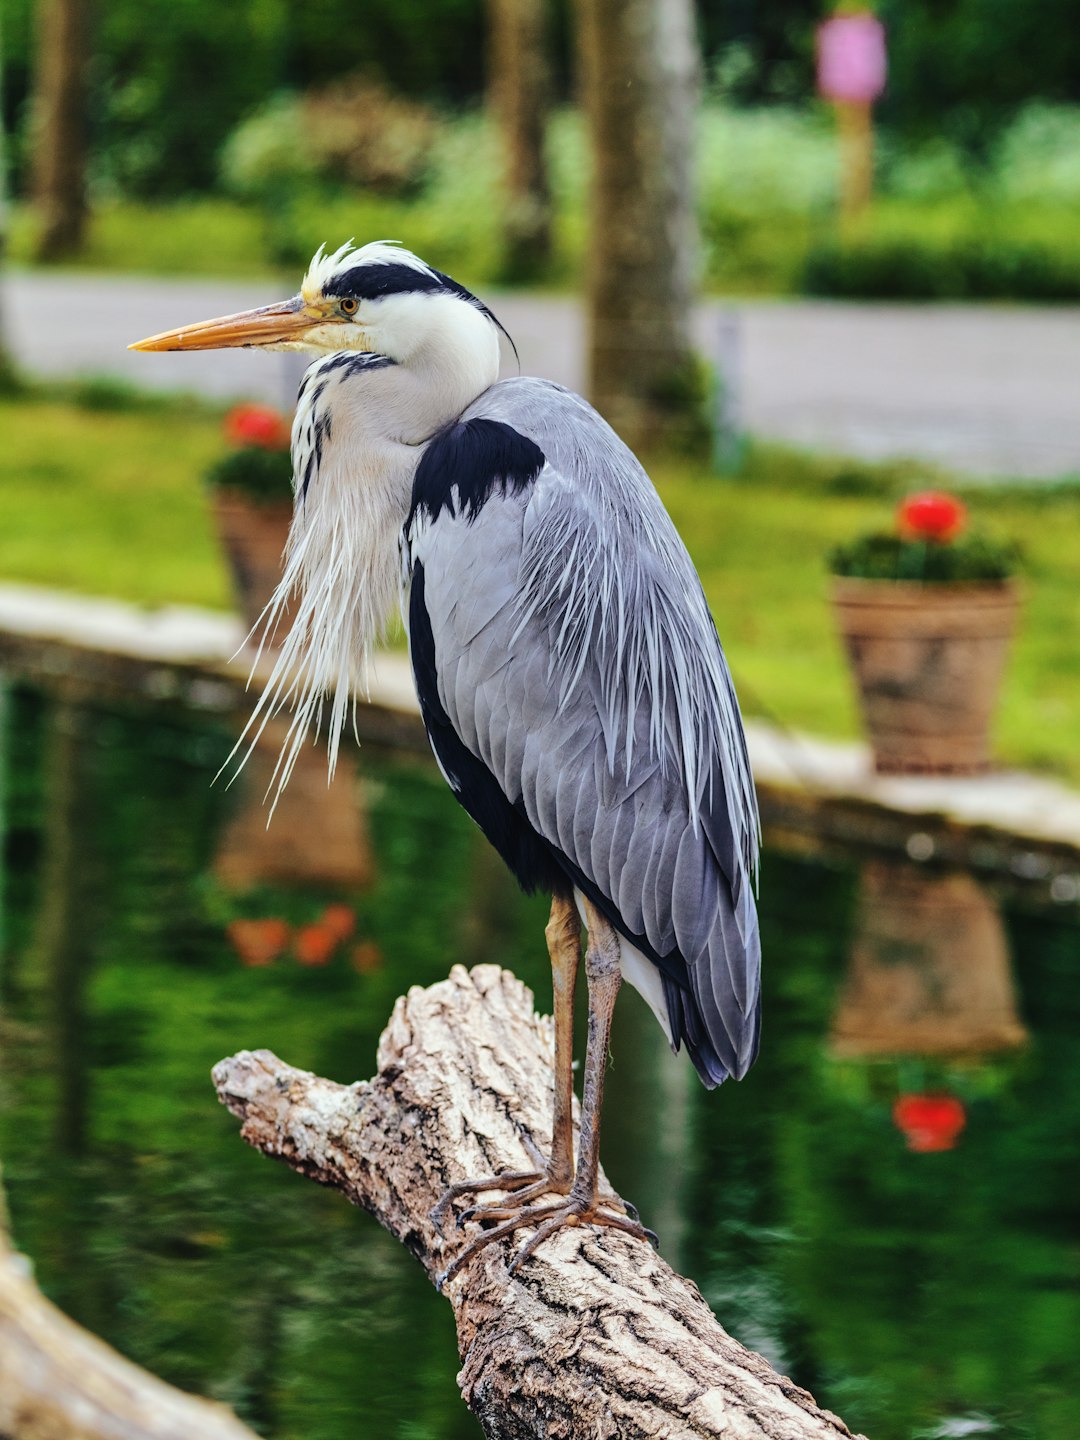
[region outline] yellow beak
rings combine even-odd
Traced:
[[[287,301],[173,329],[131,344],[128,349],[148,352],[215,349],[220,348],[273,345],[299,341],[311,327],[332,322],[334,317],[308,307],[299,295]]]

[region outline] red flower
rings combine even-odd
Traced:
[[[901,533],[906,537],[933,541],[943,543],[955,539],[965,527],[967,519],[966,508],[960,501],[945,493],[929,491],[906,497],[899,506],[897,520]]]
[[[259,919],[237,919],[227,925],[226,934],[242,964],[251,967],[261,967],[269,965],[279,956],[288,944],[291,933],[290,927],[284,920],[275,918]]]
[[[225,420],[225,435],[230,444],[242,448],[254,447],[269,450],[289,450],[291,441],[291,428],[288,420],[276,410],[266,406],[255,404],[242,404],[230,411]]]
[[[954,1148],[958,1137],[966,1123],[966,1113],[962,1102],[954,1096],[946,1094],[909,1094],[900,1096],[894,1104],[892,1114],[896,1126],[905,1136],[909,1150],[916,1152],[946,1151]]]

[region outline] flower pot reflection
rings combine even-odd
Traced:
[[[356,760],[345,751],[339,755],[334,780],[328,787],[326,753],[321,746],[306,746],[299,751],[289,783],[281,793],[271,824],[267,825],[269,799],[275,788],[274,771],[287,728],[286,721],[268,722],[238,780],[239,803],[220,840],[214,864],[215,875],[229,888],[246,889],[261,883],[305,884],[350,889],[368,885],[373,877],[373,863],[364,810],[358,798]]]
[[[1004,927],[994,902],[968,873],[928,874],[904,863],[873,859],[862,870],[856,929],[847,978],[830,1034],[833,1052],[840,1057],[920,1056],[924,1057],[977,1056],[1010,1049],[1023,1043],[1027,1034],[1019,1018]]]

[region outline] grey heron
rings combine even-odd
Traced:
[[[450,787],[524,888],[553,896],[546,934],[553,974],[555,1070],[552,1149],[529,1170],[465,1180],[452,1186],[437,1208],[495,1191],[503,1198],[463,1211],[482,1228],[446,1273],[454,1274],[483,1246],[528,1225],[534,1232],[514,1257],[513,1269],[563,1224],[590,1224],[648,1235],[631,1212],[598,1186],[599,1123],[613,1006],[623,977],[643,995],[675,1050],[683,1044],[706,1087],[746,1075],[759,1047],[760,950],[754,892],[759,820],[739,710],[721,644],[694,566],[644,468],[583,398],[549,381],[520,377],[499,381],[499,322],[482,300],[405,249],[383,242],[354,246],[315,255],[296,297],[280,304],[174,329],[132,347],[151,351],[250,346],[314,353],[301,384],[293,429],[294,517],[277,607],[291,594],[294,620],[253,719],[292,705],[295,715],[280,765],[280,784],[328,695],[331,764],[366,657],[396,605],[402,603],[419,705],[435,757]],[[587,934],[588,1034],[578,1152],[573,1153],[573,1008],[583,923]]]

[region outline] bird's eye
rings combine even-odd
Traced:
[[[359,301],[355,298],[345,298],[340,301],[340,309],[342,313],[348,316],[355,315],[359,307]]]

